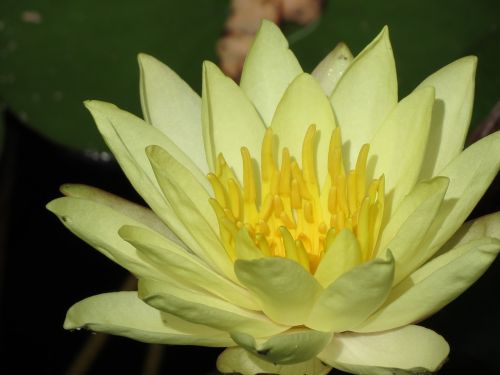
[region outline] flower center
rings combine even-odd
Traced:
[[[266,131],[261,150],[260,179],[254,169],[250,153],[244,146],[241,150],[243,165],[243,187],[238,181],[222,155],[218,156],[215,174],[209,174],[208,178],[216,195],[210,201],[218,220],[222,242],[230,258],[235,261],[237,257],[235,247],[237,232],[245,227],[251,239],[264,256],[280,256],[295,260],[310,272],[314,273],[322,257],[339,232],[346,228],[356,236],[365,261],[374,256],[373,251],[377,241],[384,207],[384,180],[383,176],[366,184],[366,168],[369,145],[364,145],[360,150],[355,168],[346,174],[343,162],[340,129],[336,128],[331,135],[327,162],[328,176],[321,189],[316,178],[315,148],[316,127],[311,125],[305,135],[302,150],[302,167],[291,157],[287,147],[282,150],[281,166],[277,168],[273,147],[273,132],[269,127]]]

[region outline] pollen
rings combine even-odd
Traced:
[[[365,261],[373,257],[380,229],[384,207],[384,176],[368,182],[366,171],[369,145],[365,144],[359,152],[355,168],[346,172],[342,155],[341,129],[337,128],[331,133],[327,163],[322,163],[327,169],[327,177],[321,186],[318,182],[315,157],[317,132],[315,125],[310,125],[304,137],[300,164],[285,146],[281,151],[281,163],[277,164],[274,146],[274,136],[270,127],[266,130],[261,149],[260,169],[245,146],[241,148],[243,168],[243,180],[241,185],[221,153],[217,156],[216,171],[208,175],[215,196],[210,201],[218,220],[221,240],[228,255],[234,262],[237,258],[236,249],[237,233],[245,230],[263,256],[286,257],[297,262],[312,274],[338,233],[345,229],[352,231],[357,239]]]

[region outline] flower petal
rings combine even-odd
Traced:
[[[258,310],[259,308],[252,296],[245,289],[225,278],[217,273],[206,264],[194,255],[189,253],[172,242],[154,232],[144,228],[129,226],[124,226],[119,231],[119,235],[125,240],[134,246],[138,251],[139,256],[154,264],[164,272],[180,281],[183,284],[190,285],[205,290],[234,304],[241,307],[253,310]]]
[[[348,145],[348,152],[347,165],[349,169],[353,167],[356,160],[356,156],[363,144],[370,142],[376,131],[386,117],[396,105],[398,101],[396,69],[392,49],[389,38],[388,28],[384,27],[380,34],[354,59],[338,83],[331,95],[331,102],[341,128],[344,142]]]
[[[314,275],[315,279],[325,288],[337,279],[341,275],[349,271],[354,267],[362,262],[362,253],[357,240],[351,230],[344,229],[336,236],[331,245],[327,248],[325,253],[321,260],[317,269]]]
[[[172,314],[190,322],[207,326],[229,332],[236,331],[246,333],[258,337],[272,335],[284,331],[289,327],[276,324],[261,313],[243,309],[210,294],[202,291],[187,288],[181,284],[173,282],[159,282],[151,279],[139,279],[139,297],[148,304],[159,310]]]
[[[353,59],[352,53],[345,43],[339,43],[316,67],[312,72],[311,75],[317,79],[320,85],[327,96],[331,95],[338,82],[350,64]]]
[[[104,205],[137,221],[172,240],[181,246],[185,247],[185,245],[151,210],[142,206],[105,191],[94,187],[80,184],[65,184],[60,187],[60,191],[66,196],[76,198],[80,198],[92,201],[99,204]]]
[[[395,285],[412,270],[408,269],[409,260],[418,252],[420,242],[433,222],[442,204],[448,185],[448,179],[443,177],[437,177],[430,181],[425,181],[418,184],[412,192],[405,197],[395,213],[389,220],[388,225],[384,229],[380,243],[379,254],[382,255],[386,249],[391,249],[396,261],[396,270],[394,280]]]
[[[275,321],[286,325],[299,325],[304,323],[316,299],[323,290],[318,282],[299,264],[289,259],[278,257],[266,257],[261,259],[249,260],[236,260],[235,265],[235,272],[238,278],[254,295],[260,304],[265,314]]]
[[[420,177],[422,180],[434,176],[462,151],[472,113],[477,60],[476,56],[469,56],[458,60],[446,66],[425,79],[417,88],[430,86],[435,88],[436,96],[436,102],[433,109],[431,130]]]
[[[449,352],[449,346],[443,337],[428,329],[418,326],[411,325],[399,329],[371,334],[345,333],[336,335],[328,346],[317,357],[325,363],[336,368],[353,373],[362,374],[387,375],[400,374],[419,374],[436,371],[442,366]]]
[[[252,104],[238,85],[223,74],[217,66],[209,62],[205,62],[203,66],[203,82],[202,105],[204,113],[202,119],[204,130],[204,139],[210,170],[215,171],[215,159],[219,153],[223,153],[226,160],[234,170],[241,182],[243,174],[240,150],[242,146],[247,147],[251,155],[255,156],[260,155],[260,147],[265,131],[265,127],[261,120],[259,115]]]
[[[341,276],[325,289],[316,302],[306,323],[308,327],[318,330],[340,332],[350,330],[363,321],[382,304],[391,290],[394,273],[394,258],[388,250],[388,259],[384,260],[379,258],[355,267]]]
[[[429,132],[434,96],[434,88],[422,88],[409,95],[400,102],[389,115],[377,131],[371,143],[370,153],[372,156],[368,162],[369,174],[374,177],[378,177],[383,174],[385,175],[386,189],[386,212],[390,215],[396,208],[402,198],[409,193],[417,181],[423,159]]]
[[[64,329],[78,329],[83,328],[98,332],[103,332],[115,335],[127,337],[141,342],[162,344],[191,345],[222,347],[234,344],[232,340],[227,333],[204,326],[187,322],[169,314],[162,313],[146,304],[137,297],[137,292],[119,292],[96,295],[85,299],[75,304],[68,310],[64,324]]]
[[[310,75],[303,73],[296,78],[287,89],[277,108],[273,118],[271,126],[279,141],[279,150],[287,146],[291,155],[297,158],[302,154],[302,149],[304,138],[310,125],[314,124],[319,134],[319,141],[317,141],[317,151],[316,158],[318,178],[321,187],[326,178],[328,155],[328,148],[331,134],[337,125],[330,103],[316,80]]]
[[[204,173],[208,173],[207,159],[205,155],[203,142],[201,122],[201,99],[174,71],[153,57],[142,53],[138,57],[140,72],[140,92],[142,109],[145,120],[159,129],[173,141]]]
[[[410,275],[392,290],[385,304],[371,317],[359,327],[355,328],[355,332],[371,332],[380,331],[402,326],[410,323],[422,320],[438,311],[461,294],[475,282],[486,270],[495,259],[500,249],[500,240],[488,238],[482,238],[459,246],[432,260]]]
[[[264,19],[246,58],[242,73],[240,85],[243,90],[256,107],[265,124],[269,126],[276,108],[285,90],[295,77],[302,73],[300,65],[292,51],[288,47],[288,43],[278,26],[271,22]]]
[[[414,270],[428,259],[443,245],[465,220],[486,190],[499,171],[500,165],[500,131],[483,138],[466,149],[438,174],[449,178],[450,182],[443,203],[433,224],[419,246],[420,250],[417,256],[413,258],[408,266],[408,270]]]
[[[315,331],[307,328],[291,328],[290,330],[267,338],[256,339],[250,335],[238,332],[232,332],[231,336],[236,343],[260,358],[273,363],[280,364],[293,364],[303,362],[315,357],[331,340],[332,333]]]
[[[55,214],[68,229],[111,260],[117,263],[137,276],[147,276],[161,279],[165,275],[152,265],[146,262],[138,256],[135,248],[118,236],[118,229],[124,225],[144,226],[142,224],[127,216],[114,210],[109,207],[89,200],[69,197],[63,197],[53,200],[47,204],[47,209]]]
[[[230,347],[220,354],[217,360],[217,369],[222,373],[237,373],[243,375],[269,374],[290,375],[326,375],[331,371],[331,367],[324,365],[318,358],[313,358],[307,361],[291,365],[284,365],[271,363],[256,356],[241,347]]]
[[[162,190],[180,223],[181,228],[185,228],[191,236],[183,240],[195,254],[223,274],[235,280],[233,265],[221,243],[214,227],[217,222],[215,215],[208,203],[208,194],[196,182],[184,167],[164,150],[158,147],[152,146],[147,148],[147,153]]]

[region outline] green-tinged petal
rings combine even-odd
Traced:
[[[370,145],[370,153],[371,157],[368,163],[369,174],[376,178],[383,174],[386,182],[386,212],[390,215],[397,207],[402,198],[411,191],[418,179],[419,173],[423,160],[429,132],[434,96],[434,88],[423,88],[415,91],[400,102],[389,115],[375,135]]]
[[[449,351],[449,346],[443,337],[431,330],[418,326],[411,325],[399,329],[369,334],[347,333],[335,335],[330,344],[317,357],[325,363],[344,371],[359,374],[382,375],[422,374],[437,371],[447,358]]]
[[[421,173],[420,178],[425,179],[435,176],[437,172],[441,170],[462,151],[472,113],[477,61],[476,56],[469,56],[458,60],[446,66],[425,79],[418,87],[430,86],[435,88],[436,94],[436,101],[433,109],[431,129]]]
[[[185,246],[171,230],[160,220],[158,216],[149,209],[142,206],[100,189],[82,184],[65,184],[60,187],[60,191],[66,196],[85,199],[93,201],[99,204],[104,205],[137,221],[174,241],[181,246]]]
[[[328,286],[340,276],[349,271],[354,267],[362,262],[362,253],[357,240],[352,231],[345,229],[339,233],[328,247],[314,275],[317,281],[325,288]]]
[[[451,236],[460,227],[484,193],[499,171],[500,163],[500,131],[483,138],[466,149],[438,174],[449,178],[450,182],[442,205],[433,224],[419,246],[420,250],[417,257],[416,255],[407,266],[410,271],[415,269],[433,255]]]
[[[459,246],[432,260],[413,273],[393,289],[386,302],[378,311],[354,331],[369,332],[380,331],[402,326],[413,322],[420,321],[435,313],[457,297],[475,282],[486,270],[495,259],[500,249],[500,240],[488,238],[482,238]]]
[[[265,124],[269,126],[277,105],[281,98],[285,90],[294,78],[302,72],[300,65],[293,53],[288,47],[288,43],[278,26],[271,22],[266,20],[262,20],[262,24],[256,36],[252,46],[246,58],[242,73],[240,85],[243,90],[256,107]]]
[[[440,250],[438,254],[442,254],[455,247],[469,242],[478,239],[485,237],[500,239],[500,211],[495,213],[483,216],[474,220],[469,221],[463,224],[461,228],[452,236]]]
[[[235,344],[226,332],[184,321],[172,315],[163,313],[151,307],[139,299],[135,292],[119,292],[96,295],[85,299],[72,306],[67,313],[64,325],[64,329],[78,329],[83,328],[98,332],[102,332],[130,338],[139,341],[149,343],[184,345],[192,345],[222,347]]]
[[[261,258],[265,255],[257,247],[254,242],[251,238],[246,227],[239,230],[235,239],[235,250],[237,259],[247,260],[251,260]]]
[[[145,54],[139,54],[138,58],[140,69],[140,92],[142,109],[145,120],[159,129],[171,139],[198,167],[202,171],[208,174],[208,167],[204,149],[201,122],[201,99],[174,71],[153,57]]]
[[[318,178],[320,186],[324,183],[327,169],[328,149],[331,133],[337,125],[330,103],[316,80],[308,74],[303,73],[294,80],[287,89],[277,108],[271,124],[273,132],[277,135],[279,142],[279,150],[287,146],[291,155],[298,159],[302,152],[304,137],[310,125],[314,124],[319,134],[316,136],[320,139],[315,143],[317,146],[316,158]]]
[[[307,328],[293,328],[278,335],[264,338],[255,338],[250,335],[239,332],[232,332],[231,336],[236,343],[260,358],[273,363],[280,364],[293,364],[307,361],[314,357],[328,344],[332,337],[332,333],[315,331]]]
[[[135,248],[121,238],[118,234],[119,229],[124,225],[132,225],[142,227],[143,225],[132,218],[114,210],[111,208],[86,199],[67,197],[64,197],[53,200],[47,204],[47,209],[55,214],[69,230],[110,259],[128,270],[135,275],[141,277],[147,276],[161,279],[164,277],[163,273],[156,268],[139,257]]]
[[[389,220],[388,226],[384,229],[380,243],[379,255],[383,255],[386,249],[391,249],[396,261],[396,270],[393,284],[397,284],[408,271],[407,264],[410,264],[409,259],[413,258],[419,250],[419,243],[433,222],[442,204],[448,185],[448,179],[444,177],[437,177],[432,180],[419,183],[403,200],[396,212]]]
[[[253,157],[260,155],[260,147],[265,131],[265,126],[255,108],[245,94],[237,84],[229,78],[225,76],[215,64],[206,61],[203,66],[203,84],[202,103],[205,113],[201,116],[204,129],[203,133],[207,158],[211,158],[209,164],[214,171],[215,159],[219,153],[222,153],[229,164],[233,169],[239,179],[243,181],[241,154],[241,146],[247,147]]]
[[[322,291],[320,284],[299,264],[289,259],[278,257],[266,257],[248,261],[239,259],[235,263],[235,272],[238,278],[256,297],[264,313],[276,322],[289,325],[299,325],[305,322],[315,301]]]
[[[353,59],[352,53],[345,43],[339,43],[316,67],[311,74],[317,79],[326,95],[330,96],[338,82],[350,64]]]
[[[392,49],[389,38],[388,28],[384,27],[380,34],[354,59],[336,86],[331,96],[331,101],[340,126],[342,130],[343,140],[346,144],[348,152],[347,165],[353,168],[358,152],[363,144],[370,142],[379,126],[396,105],[398,101],[396,69]]]
[[[180,283],[202,289],[224,299],[229,302],[241,307],[254,310],[259,310],[258,306],[247,290],[234,283],[217,273],[206,264],[194,255],[189,253],[172,242],[165,238],[150,230],[142,228],[130,226],[125,226],[120,229],[119,234],[122,238],[137,248],[139,256],[152,263],[168,275],[176,278]]]
[[[180,222],[192,236],[186,243],[195,254],[222,273],[234,279],[233,265],[221,243],[214,227],[217,222],[215,215],[208,202],[208,195],[183,166],[164,150],[158,147],[153,146],[147,148],[147,153],[157,179],[164,194]]]
[[[249,334],[258,337],[273,335],[284,331],[289,327],[276,324],[261,313],[240,308],[213,295],[205,292],[186,288],[182,284],[159,282],[153,280],[139,279],[139,297],[148,304],[162,311],[172,314],[190,322],[207,326],[229,332],[236,331]]]
[[[262,359],[239,347],[230,347],[220,354],[217,360],[217,368],[219,372],[227,374],[237,373],[243,375],[271,374],[288,375],[326,375],[330,372],[331,368],[316,358],[313,358],[307,361],[291,365],[274,364]]]
[[[376,310],[385,300],[391,289],[394,275],[394,259],[389,250],[387,260],[379,258],[358,266],[341,276],[329,286],[325,290],[317,300],[306,323],[308,327],[318,330],[340,332],[351,330]]]

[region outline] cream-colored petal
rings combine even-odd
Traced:
[[[353,55],[345,43],[339,43],[315,68],[312,72],[311,75],[317,79],[326,95],[330,96],[338,82],[346,70],[353,60]]]
[[[152,146],[146,150],[157,179],[164,194],[181,224],[192,235],[185,242],[195,254],[221,273],[235,280],[233,265],[221,243],[220,239],[215,230],[217,219],[212,209],[208,203],[209,196],[183,166],[164,150],[158,147]]]
[[[302,149],[305,135],[310,125],[315,125],[318,132],[315,144],[317,145],[316,153],[317,177],[321,187],[325,180],[327,172],[328,148],[331,134],[337,125],[330,103],[316,80],[310,75],[303,73],[296,78],[287,89],[283,97],[279,103],[271,123],[271,127],[273,131],[277,136],[280,150],[286,146],[289,150],[291,156],[299,160],[302,153]]]
[[[217,329],[229,332],[237,331],[258,337],[276,334],[285,331],[288,327],[274,323],[263,314],[255,311],[243,309],[201,290],[189,289],[182,285],[174,282],[161,282],[145,279],[139,279],[139,297],[150,305],[162,311],[166,312],[193,323],[205,325]]]
[[[85,299],[75,304],[68,310],[64,324],[64,329],[78,329],[83,328],[98,332],[102,332],[130,338],[141,342],[163,344],[208,346],[223,347],[235,344],[226,332],[184,321],[172,315],[163,313],[151,307],[139,299],[135,292],[119,292],[96,295]]]
[[[185,247],[185,244],[161,221],[158,216],[149,209],[142,206],[100,189],[90,186],[79,184],[65,184],[60,187],[60,191],[66,196],[85,199],[93,201],[99,204],[104,205],[137,221],[172,240],[181,246]]]
[[[397,207],[402,198],[411,191],[417,181],[422,163],[429,132],[434,96],[434,88],[423,88],[414,92],[405,98],[398,104],[379,128],[370,144],[370,157],[368,163],[368,174],[376,178],[383,174],[385,178],[386,197],[385,212],[389,216]]]
[[[266,257],[261,259],[249,260],[236,260],[235,265],[235,272],[241,283],[251,291],[258,301],[265,314],[278,323],[289,325],[300,325],[305,322],[314,303],[322,291],[322,287],[301,265],[289,259],[278,257]]]
[[[232,332],[231,336],[236,343],[260,358],[276,364],[293,364],[307,361],[313,358],[328,344],[332,337],[332,333],[315,331],[307,328],[293,328],[282,333],[270,337],[260,338],[256,338],[244,333],[238,332]]]
[[[335,335],[330,344],[317,357],[325,363],[344,371],[357,374],[384,375],[422,374],[437,371],[448,357],[449,347],[443,337],[432,331],[423,327],[411,325],[399,329],[369,334],[345,333]]]
[[[322,287],[326,288],[339,277],[343,274],[349,271],[354,267],[362,262],[362,253],[357,240],[351,230],[344,229],[336,236],[334,240],[327,249],[314,275],[315,279],[320,283]]]
[[[422,179],[432,178],[462,151],[472,113],[475,83],[475,76],[477,61],[476,56],[469,56],[455,61],[439,70],[424,80],[417,88],[430,86],[435,88],[436,94],[436,100],[433,110],[431,128],[420,177]]]
[[[420,250],[408,266],[408,270],[414,270],[432,256],[451,236],[460,227],[484,193],[497,174],[500,168],[500,131],[483,138],[466,149],[438,174],[449,178],[450,182],[442,205],[433,224],[419,246]]]
[[[257,109],[265,124],[269,126],[276,108],[285,90],[295,77],[303,72],[298,61],[293,53],[288,47],[288,43],[278,26],[271,22],[264,19],[247,56],[243,68],[240,85],[242,89],[253,103]]]
[[[348,156],[346,160],[349,169],[353,167],[358,153],[363,144],[370,142],[379,127],[398,102],[396,69],[391,44],[389,38],[388,28],[384,27],[380,34],[354,59],[334,89],[330,99],[342,131],[343,140],[346,146]]]
[[[203,132],[205,147],[212,171],[215,169],[215,159],[219,153],[223,154],[226,160],[233,169],[238,178],[242,181],[243,172],[241,158],[241,147],[246,146],[254,158],[260,155],[260,148],[265,130],[265,126],[253,105],[238,85],[229,78],[225,76],[215,64],[206,61],[203,66],[203,84],[202,103],[204,114],[202,114]]]
[[[143,277],[147,276],[161,279],[165,276],[161,271],[138,256],[136,249],[131,245],[122,239],[118,234],[119,229],[124,225],[144,226],[142,224],[130,217],[116,211],[107,206],[86,199],[67,197],[63,197],[53,200],[47,204],[47,209],[55,214],[68,229],[97,250],[110,259],[128,270],[132,273],[137,276]]]
[[[386,249],[391,249],[396,261],[396,266],[394,280],[395,285],[409,272],[408,267],[412,263],[408,261],[413,258],[419,251],[419,246],[420,242],[433,222],[442,204],[448,185],[448,179],[443,177],[437,177],[430,181],[419,183],[411,193],[405,197],[383,232],[381,240],[381,246],[379,250],[379,255],[383,255]]]
[[[133,245],[138,251],[138,255],[170,276],[176,278],[182,284],[201,289],[211,293],[231,303],[244,308],[254,310],[260,310],[256,302],[247,290],[229,280],[217,273],[197,257],[178,246],[173,242],[148,229],[131,226],[124,226],[119,231],[119,235],[125,240]]]
[[[395,266],[393,257],[389,251],[387,260],[376,259],[356,267],[341,276],[329,286],[325,290],[317,300],[305,325],[315,330],[341,332],[351,330],[376,310],[385,300],[391,289]]]
[[[142,109],[145,120],[160,130],[172,140],[197,166],[203,173],[208,173],[208,166],[204,150],[201,121],[201,99],[173,70],[153,57],[142,53],[138,57],[140,72],[140,92]]]
[[[271,363],[260,358],[252,354],[248,351],[240,347],[230,347],[220,354],[217,360],[217,368],[219,372],[228,374],[231,373],[236,373],[244,375],[270,374],[289,375],[326,375],[331,371],[331,367],[324,364],[315,357],[307,361],[291,365],[284,365]]]
[[[359,327],[355,328],[355,332],[375,332],[394,328],[422,320],[438,311],[470,287],[486,270],[495,259],[500,249],[500,239],[482,238],[461,245],[432,260],[413,273],[393,289],[386,302],[378,311]]]
[[[249,260],[258,259],[264,257],[264,256],[260,249],[256,246],[254,242],[251,238],[249,234],[247,229],[243,227],[238,232],[235,239],[235,245],[236,259]]]

